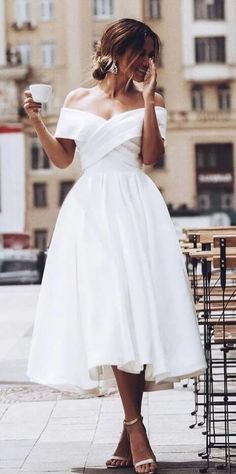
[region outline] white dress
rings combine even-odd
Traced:
[[[204,373],[206,366],[191,290],[176,232],[163,198],[153,181],[144,173],[139,156],[144,112],[143,108],[123,112],[107,120],[89,112],[62,107],[55,136],[74,140],[79,151],[82,174],[66,197],[60,210],[50,245],[39,297],[28,363],[27,374],[32,381],[48,385],[73,386],[83,390],[96,389],[105,379],[114,382],[111,364],[126,372],[139,373],[146,364],[145,376],[146,382],[177,381],[187,377]],[[159,106],[155,108],[161,135],[165,138],[167,110]]]

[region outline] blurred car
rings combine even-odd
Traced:
[[[0,284],[37,284],[41,283],[42,278],[46,259],[46,252],[42,251],[38,249],[22,249],[2,248],[0,251]]]

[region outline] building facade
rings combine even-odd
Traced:
[[[23,65],[16,62],[14,66],[9,64],[7,60],[7,41],[6,28],[4,28],[6,16],[6,1],[0,0],[0,22],[1,26],[0,31],[0,234],[7,232],[23,232],[25,228],[25,216],[26,212],[25,191],[25,154],[24,135],[22,125],[19,120],[18,109],[18,96],[19,84],[24,80],[27,75],[28,69]]]
[[[25,214],[26,210],[25,205],[25,160],[24,137],[22,126],[0,126],[0,233],[19,232],[23,232],[25,225]]]
[[[132,17],[145,22],[161,37],[162,47],[158,70],[157,89],[163,94],[168,112],[168,125],[166,153],[156,166],[144,166],[145,171],[160,189],[167,204],[174,209],[181,208],[201,209],[207,211],[232,211],[236,204],[235,182],[236,108],[236,0],[129,0],[21,0],[1,0],[0,4],[5,17],[5,32],[0,51],[1,64],[11,71],[25,71],[17,84],[18,112],[22,114],[23,91],[32,82],[50,83],[53,87],[52,98],[43,112],[44,120],[50,131],[54,132],[60,108],[68,91],[80,86],[90,87],[94,84],[90,76],[90,66],[94,47],[107,23],[123,17]],[[28,120],[24,117],[26,157],[26,215],[25,230],[32,235],[32,245],[43,248],[49,244],[59,209],[68,191],[80,175],[79,157],[66,169],[61,170],[49,163]]]

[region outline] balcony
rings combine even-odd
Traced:
[[[203,82],[204,83],[208,82],[216,83],[218,82],[232,80],[236,78],[236,64],[225,64],[209,63],[204,64],[196,64],[192,65],[184,66],[184,72],[183,70],[185,80],[199,83]]]
[[[217,110],[209,111],[209,110],[197,112],[195,111],[180,111],[168,111],[168,119],[169,125],[174,127],[176,126],[183,128],[192,128],[193,124],[194,126],[198,125],[200,127],[205,127],[207,122],[210,128],[210,123],[213,123],[213,127],[215,127],[218,121],[226,127],[236,127],[236,109],[232,110],[226,111]]]
[[[16,81],[24,79],[27,75],[29,71],[29,67],[24,65],[16,65],[14,66],[8,65],[4,66],[0,66],[0,81],[16,80]]]
[[[20,52],[15,49],[16,48],[8,47],[6,51],[6,65],[4,65],[0,66],[0,80],[4,81],[9,80],[20,80],[24,79],[27,75],[29,71],[29,65],[22,64],[22,58]]]
[[[28,21],[15,21],[11,23],[12,28],[16,31],[27,30],[31,30],[31,31],[36,29],[38,25],[37,24],[35,21],[31,20],[26,20]]]

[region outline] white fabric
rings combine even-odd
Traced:
[[[76,182],[64,201],[59,213],[49,250],[46,266],[40,291],[28,364],[27,375],[32,381],[49,385],[65,385],[77,387],[84,390],[95,389],[105,380],[114,381],[111,365],[116,365],[125,372],[139,373],[146,364],[145,379],[157,388],[157,383],[163,381],[175,381],[204,372],[206,366],[189,282],[176,233],[165,203],[157,187],[141,168],[142,164],[139,158],[144,108],[126,112],[107,120],[91,113],[66,108],[62,108],[55,136],[75,140],[79,152],[83,174]],[[156,113],[162,137],[165,138],[166,118],[166,109],[156,106]]]

